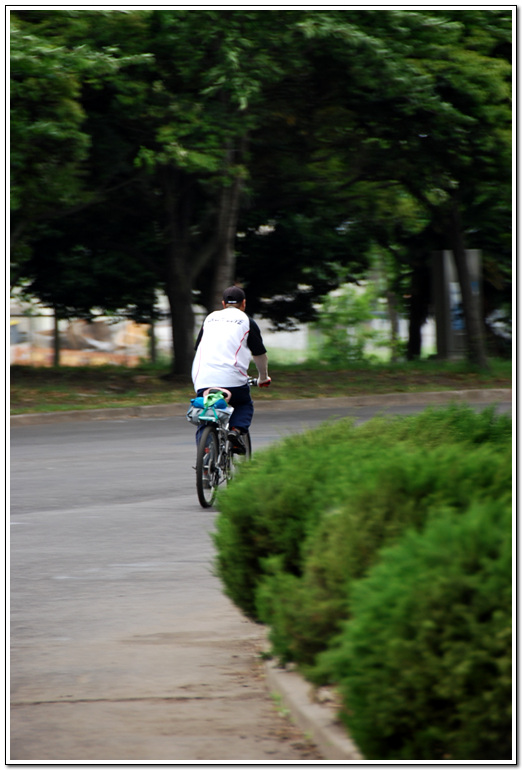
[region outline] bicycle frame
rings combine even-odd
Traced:
[[[233,460],[232,445],[228,438],[229,420],[207,419],[200,423],[200,431],[197,454],[196,467],[196,484],[199,501],[203,508],[209,507],[213,504],[218,487],[231,479],[233,474]]]
[[[198,446],[196,464],[196,484],[199,502],[203,508],[210,507],[214,501],[217,489],[221,485],[230,481],[234,473],[234,460],[239,459],[239,455],[235,454],[228,436],[231,413],[225,417],[221,409],[221,420],[216,412],[220,409],[212,411],[206,411],[205,418],[198,421]],[[231,394],[226,388],[209,388],[204,392],[205,396],[214,392],[220,392],[228,404]],[[247,448],[246,459],[250,456],[251,450],[250,437],[248,432],[245,437]],[[257,385],[257,379],[249,378],[249,385]]]

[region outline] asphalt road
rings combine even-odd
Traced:
[[[182,416],[157,419],[136,419],[57,423],[49,425],[17,426],[11,430],[11,513],[16,515],[83,506],[102,508],[106,505],[148,503],[162,504],[174,511],[198,513],[198,531],[202,513],[196,500],[193,467],[195,463],[194,428]],[[260,449],[291,433],[316,426],[331,418],[350,416],[360,422],[369,419],[379,411],[402,415],[418,413],[425,407],[418,405],[404,405],[386,409],[369,407],[306,409],[298,411],[263,413],[262,408],[258,409],[252,427],[253,450]],[[501,409],[511,408],[502,404]]]
[[[263,641],[263,630],[243,617],[223,595],[218,580],[212,574],[213,549],[211,536],[215,511],[201,509],[197,501],[193,468],[195,452],[194,429],[183,417],[18,426],[11,431],[11,529],[10,534],[11,648],[10,676],[12,692],[10,760],[21,761],[303,761],[315,758],[313,750],[283,727],[253,660]],[[253,427],[254,452],[291,432],[311,427],[333,416],[351,414],[361,421],[370,417],[374,408],[257,413]],[[394,407],[394,413],[411,413],[423,407]]]

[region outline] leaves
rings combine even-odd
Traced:
[[[314,301],[339,283],[339,269],[350,281],[362,274],[377,247],[395,261],[394,276],[407,287],[413,266],[446,239],[448,205],[458,193],[469,246],[484,249],[486,258],[510,266],[510,179],[511,159],[510,42],[511,14],[503,10],[251,10],[166,10],[160,9],[12,11],[12,232],[17,279],[39,271],[36,261],[26,270],[31,245],[47,237],[46,227],[91,206],[91,217],[83,216],[81,237],[68,227],[69,248],[83,247],[90,253],[101,202],[118,223],[127,220],[125,243],[137,240],[146,245],[137,261],[150,276],[148,254],[152,254],[159,287],[173,280],[173,259],[177,266],[176,287],[185,286],[185,304],[190,305],[194,287],[209,306],[218,262],[232,253],[238,201],[241,205],[237,243],[237,276],[247,284],[250,308],[283,325],[314,316]],[[498,292],[509,293],[509,269],[503,286],[490,293],[496,303]],[[226,247],[223,238],[223,222],[230,222]],[[273,223],[269,236],[258,236],[268,222]],[[227,195],[233,188],[241,198]]]

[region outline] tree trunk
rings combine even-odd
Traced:
[[[192,291],[178,282],[173,282],[168,288],[168,298],[170,307],[173,347],[173,359],[172,374],[190,376],[194,352],[194,314],[192,306]]]
[[[163,177],[167,223],[166,232],[168,233],[167,248],[166,291],[170,307],[173,351],[172,374],[179,375],[190,375],[194,351],[194,318],[192,293],[194,285],[194,261],[191,257],[190,242],[190,229],[192,222],[192,200],[190,180],[167,166]]]
[[[241,180],[237,177],[231,186],[223,189],[220,199],[220,203],[217,250],[215,256],[215,266],[212,289],[211,302],[211,310],[221,309],[223,290],[234,282],[235,272],[235,253],[234,246],[236,234],[241,186]]]
[[[243,184],[242,176],[236,171],[235,175],[231,184],[222,188],[219,205],[217,232],[217,248],[214,256],[215,264],[211,296],[211,310],[220,309],[223,290],[234,282],[235,274],[235,252],[234,247],[236,235],[241,191]],[[227,164],[231,170],[235,164],[241,163],[247,146],[247,138],[243,137],[238,143],[239,147],[236,151],[230,147],[227,152]]]
[[[485,341],[478,303],[474,300],[466,255],[463,230],[460,218],[460,213],[457,199],[453,200],[450,212],[450,242],[454,257],[455,264],[460,287],[466,331],[468,360],[473,364],[485,370],[489,370],[485,347]]]
[[[407,360],[410,361],[416,360],[420,358],[422,350],[422,341],[421,328],[423,323],[423,319],[419,313],[419,309],[414,302],[410,307],[409,324],[409,329],[407,349]]]
[[[389,290],[386,292],[387,306],[391,333],[390,337],[391,349],[391,361],[396,362],[398,358],[399,323],[399,318],[397,310],[397,300],[395,292]]]
[[[155,330],[155,321],[151,317],[149,327],[150,349],[150,359],[151,363],[155,364],[157,360],[157,352]]]
[[[418,258],[413,262],[410,289],[411,295],[409,309],[409,332],[407,348],[407,360],[412,361],[420,358],[422,351],[422,327],[426,322],[429,310],[430,282],[430,272],[425,262]]]
[[[190,178],[170,168],[164,171],[165,202],[167,215],[168,249],[166,283],[171,315],[173,342],[173,374],[190,375],[194,351],[194,330],[193,293],[197,277],[205,268],[212,272],[212,285],[209,310],[220,309],[223,290],[234,281],[235,256],[234,245],[237,226],[242,179],[238,172],[229,185],[223,186],[217,197],[215,209],[215,221],[205,242],[192,235],[197,218],[197,205],[193,202],[194,184]],[[231,171],[236,151],[230,150],[227,159]]]
[[[53,338],[53,366],[58,367],[60,366],[60,349],[59,326],[59,319],[57,310],[54,307],[54,315]]]

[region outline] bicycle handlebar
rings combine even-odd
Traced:
[[[252,387],[267,387],[269,386],[271,382],[271,378],[267,379],[269,380],[263,383],[264,384],[259,385],[259,379],[256,377],[250,377],[248,380],[248,384]]]

